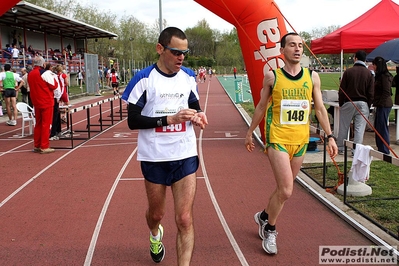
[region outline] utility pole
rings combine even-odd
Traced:
[[[163,29],[162,20],[163,20],[162,17],[162,0],[159,0],[159,23],[160,33],[161,33]]]
[[[131,53],[132,59],[131,63],[130,74],[129,72],[131,79],[133,76],[134,67],[134,63],[133,48],[133,42],[134,38],[132,37],[129,38],[129,39],[131,43]]]

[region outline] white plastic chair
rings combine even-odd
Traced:
[[[35,121],[34,110],[27,104],[22,102],[18,102],[16,105],[17,109],[22,115],[22,137],[24,137],[24,134],[25,122],[28,122],[29,126],[29,134],[32,135],[32,129],[35,125]]]

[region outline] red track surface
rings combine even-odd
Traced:
[[[141,172],[135,153],[137,132],[129,130],[123,119],[86,142],[76,143],[75,149],[57,149],[55,153],[42,155],[33,153],[32,137],[10,138],[14,134],[20,133],[20,129],[0,123],[0,265],[155,265],[149,255],[149,235],[144,216],[147,205]],[[261,246],[257,228],[253,218],[254,213],[265,207],[268,197],[274,188],[273,174],[267,159],[259,145],[256,152],[248,153],[243,146],[247,126],[217,80],[199,84],[202,106],[209,118],[209,126],[198,136],[201,164],[198,174],[198,187],[195,205],[195,219],[196,241],[192,265],[318,265],[318,250],[320,245],[371,245],[372,243],[337,216],[300,186],[296,184],[293,196],[286,204],[277,224],[279,253],[275,256],[267,256]],[[176,265],[175,228],[171,194],[169,190],[167,212],[164,220],[166,256],[161,265]],[[86,112],[74,113],[74,123],[82,121],[73,128],[85,128]],[[50,143],[58,146],[69,145],[66,140]],[[94,110],[92,119],[98,119]]]

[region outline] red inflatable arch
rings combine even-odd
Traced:
[[[1,16],[5,13],[10,9],[16,5],[20,0],[3,0],[0,6],[0,16]]]
[[[255,107],[260,99],[260,92],[262,88],[264,73],[272,69],[283,66],[284,62],[280,52],[280,40],[283,35],[287,33],[284,19],[275,2],[271,0],[246,0],[242,1],[232,0],[194,0],[198,3],[236,27],[243,55],[254,102]],[[260,126],[263,142],[264,140],[264,120]]]

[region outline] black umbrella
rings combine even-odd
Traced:
[[[391,60],[391,61],[395,63],[399,63],[399,38],[385,42],[377,47],[367,56],[366,61],[371,62],[375,57],[380,56],[386,60],[387,61]]]

